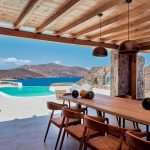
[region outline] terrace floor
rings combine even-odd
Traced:
[[[51,112],[47,109],[46,104],[47,101],[56,101],[56,96],[44,97],[19,98],[13,97],[6,97],[0,96],[0,146],[0,150],[53,150],[54,148],[58,133],[58,128],[53,125],[51,126],[50,131],[47,138],[46,144],[45,145],[43,141],[48,122],[49,118],[49,116]],[[67,138],[66,136],[63,147],[63,150],[77,150],[78,148],[78,142],[72,138],[71,137]],[[116,117],[106,114],[106,117],[110,118],[109,119],[111,124],[117,125]],[[133,128],[133,125],[131,121],[126,121],[127,128]],[[89,109],[89,115],[96,115],[96,111],[92,109]],[[109,95],[109,91],[102,90],[101,93]],[[140,125],[141,130],[145,130],[145,126]],[[60,115],[59,111],[56,115]]]
[[[32,118],[22,119],[17,119],[10,121],[0,122],[0,150],[47,150],[53,150],[55,145],[56,140],[58,133],[58,128],[53,125],[51,126],[49,134],[45,145],[43,141],[46,128],[48,123],[49,115],[45,115],[47,116],[33,116]],[[78,142],[69,136],[68,138],[66,137],[63,147],[63,150],[77,150],[78,148]],[[113,116],[106,114],[106,117],[109,117],[111,125],[112,124],[116,124],[116,118]],[[94,115],[96,114],[95,110],[91,109],[89,111],[90,115]],[[133,128],[133,126],[131,122],[127,121],[127,126],[131,128]],[[145,129],[144,125],[139,127]]]

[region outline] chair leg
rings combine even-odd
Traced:
[[[88,145],[84,144],[84,150],[87,150],[87,146]]]
[[[121,117],[117,117],[116,115],[116,119],[119,127],[121,127]]]
[[[80,141],[80,143],[79,150],[82,150],[84,141]]]
[[[51,124],[51,120],[50,118],[47,128],[46,133],[44,139],[44,143],[45,143],[49,130]]]
[[[66,133],[65,130],[64,130],[61,141],[59,150],[63,149],[62,148],[65,136]]]
[[[125,128],[125,118],[123,118],[123,128]]]
[[[88,107],[86,107],[86,115],[88,115]]]
[[[135,122],[133,120],[133,125],[135,129],[136,127]]]
[[[103,112],[103,116],[105,119],[105,112]]]
[[[102,116],[102,112],[98,110],[96,110],[97,114],[97,116],[103,117]]]
[[[120,128],[121,126],[121,117],[118,117],[118,124]]]
[[[63,100],[63,106],[65,104],[65,100]]]
[[[139,125],[136,121],[136,128],[139,129]]]
[[[58,135],[55,147],[55,150],[56,150],[58,145],[61,134],[63,128],[61,127]]]

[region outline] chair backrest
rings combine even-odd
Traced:
[[[67,119],[83,119],[84,118],[84,114],[82,114],[80,108],[79,110],[77,109],[73,109],[65,107],[63,107],[62,110],[62,116]]]
[[[51,110],[62,110],[62,108],[66,106],[67,108],[67,105],[65,104],[60,104],[53,102],[47,102],[47,108]]]
[[[106,133],[108,133],[108,125],[104,123],[104,120],[103,123],[89,116],[85,115],[84,118],[84,123],[87,128],[95,131],[100,131],[101,132],[102,131]]]
[[[108,134],[111,134],[116,133],[121,135],[119,136],[121,136],[125,135],[126,129],[115,126],[114,126],[107,124],[103,123],[108,120],[106,119],[108,118],[101,118],[100,120],[96,119],[96,117],[86,116],[85,114],[84,119],[84,123],[86,127],[90,129],[95,131],[104,132]],[[98,116],[97,118],[99,118]]]
[[[131,150],[150,150],[150,141],[148,141],[141,139],[140,132],[138,137],[138,134],[136,132],[132,131],[128,131],[127,130],[126,135],[127,142]]]
[[[66,92],[66,90],[55,90],[56,98],[58,100],[62,99],[60,97],[64,95]]]

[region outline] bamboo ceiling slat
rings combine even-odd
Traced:
[[[37,32],[41,32],[46,28],[47,28],[49,24],[55,20],[62,15],[73,6],[80,1],[78,0],[73,0],[75,1],[70,0],[67,4],[63,5],[62,7],[58,9],[59,10],[55,12],[52,16],[48,17],[49,18],[45,20],[47,21],[45,21],[37,28]]]
[[[130,30],[130,37],[136,36],[140,34],[141,34],[141,28],[142,28],[146,29],[142,32],[143,37],[144,36],[145,32],[150,31],[150,24],[144,24],[142,27],[140,24],[140,28],[138,25],[137,28],[132,28],[134,29]],[[114,35],[110,36],[109,35],[107,39],[107,37],[103,39],[105,39],[105,41],[109,42],[107,41],[112,41],[112,39],[118,39],[123,37],[127,37],[127,34],[128,30],[124,30],[126,31],[122,31]]]
[[[28,26],[32,26],[37,28],[38,27],[46,20],[47,20],[48,17],[52,15],[59,9],[60,9],[60,7],[68,2],[70,0],[62,0],[64,1],[56,0],[43,0],[43,2],[37,10],[35,10],[33,14],[26,23],[25,25]]]
[[[122,1],[120,0],[112,0],[108,3],[104,3],[106,4],[101,5],[93,10],[89,10],[91,11],[87,13],[82,17],[74,21],[70,24],[69,24],[65,27],[58,31],[56,32],[59,34],[60,34],[71,29],[72,28],[88,20],[89,19],[90,19],[98,14],[98,13],[103,12],[113,7]]]
[[[135,40],[137,38],[142,38],[146,37],[150,35],[150,30],[146,31],[141,33],[140,32],[138,33],[134,33],[130,35],[130,40]],[[127,36],[124,36],[124,37],[113,39],[118,42],[115,43],[120,44],[122,41],[127,40]],[[107,41],[106,39],[105,42]],[[140,43],[142,42],[137,42]],[[149,38],[149,40],[150,40],[150,39]]]
[[[30,0],[29,2],[20,15],[18,19],[14,25],[15,28],[17,29],[21,27],[30,17],[36,9],[38,9],[43,1],[44,0]]]
[[[140,43],[143,42],[141,43],[145,42],[150,41],[150,35],[148,35],[148,36],[140,38],[135,38],[134,41],[138,43]]]
[[[121,31],[122,30],[126,30],[128,26],[128,23],[121,25],[114,28],[112,28],[103,32],[102,31],[102,36],[109,34],[112,34],[114,32],[119,32],[119,29]],[[142,17],[140,19],[130,22],[130,28],[132,28],[139,25],[140,24],[144,24],[144,23],[149,21],[150,15],[150,14],[146,15],[148,16]],[[99,32],[98,34],[93,35],[89,38],[93,39],[99,37]]]
[[[100,3],[101,6],[104,2],[104,0],[101,4],[99,0],[93,0],[95,1],[88,0],[84,1],[86,0],[81,0],[79,4],[78,2],[78,6],[76,8],[78,9],[71,9],[73,10],[69,9],[71,10],[66,14],[63,16],[59,18],[58,19],[58,20],[51,25],[51,28],[56,31],[58,31],[65,27],[69,24],[70,24],[76,20],[80,19],[82,17],[86,15],[84,14],[88,14],[86,13],[94,10],[95,10],[96,6],[97,8],[97,3]],[[110,1],[111,0],[106,0],[106,3]]]
[[[104,27],[108,25],[113,25],[114,23],[118,23],[117,22],[127,18],[128,13],[127,12],[125,8],[125,12],[123,12],[120,14],[115,14],[117,15],[105,21],[102,20],[102,22],[101,26]],[[144,4],[130,10],[130,18],[135,17],[133,16],[138,16],[139,14],[143,14],[146,10],[150,8],[150,3],[147,4],[147,3]],[[92,32],[94,30],[99,29],[99,22],[93,26],[89,27],[87,27],[83,30],[79,30],[81,31],[79,32],[74,33],[74,34],[76,37],[81,35],[84,34],[89,33],[87,32]],[[122,4],[125,6],[126,6],[126,4]],[[120,8],[116,8],[119,9],[120,11]],[[113,11],[115,11],[114,9]],[[104,16],[105,18],[105,15]]]
[[[0,21],[5,21],[15,23],[19,16],[21,12],[26,6],[29,0],[21,0],[23,1],[17,0],[10,0],[12,1],[8,0],[0,0]]]
[[[87,45],[95,41],[99,42],[99,17],[97,16],[99,13],[103,13],[102,22],[101,27],[102,25],[102,40],[107,44],[104,46],[110,47],[114,47],[113,43],[119,44],[121,41],[126,39],[127,35],[127,5],[124,0],[0,0],[0,24],[4,24],[1,27],[4,27],[14,29],[23,30],[25,29],[30,32],[34,32],[34,36],[32,33],[32,38],[41,36],[41,39],[45,33],[44,39],[48,38],[48,35],[53,37],[50,39],[58,40],[58,42],[62,42],[63,40],[67,40],[71,44],[75,42],[82,45],[82,39]],[[149,39],[150,29],[150,0],[134,0],[130,5],[130,37],[138,43],[145,49],[150,49]],[[23,32],[17,32],[17,34],[15,33],[13,34],[18,36],[19,33],[23,36]],[[76,38],[80,39],[80,42],[76,41]],[[14,30],[10,30],[11,35]],[[8,26],[9,23],[12,26]],[[1,34],[5,34],[2,31]]]

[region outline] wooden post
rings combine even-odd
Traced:
[[[130,74],[130,89],[131,93],[130,93],[133,99],[136,99],[136,94],[137,90],[136,92],[136,87],[137,83],[136,85],[137,79],[136,71],[137,69],[137,55],[136,54],[134,55],[129,56],[131,57],[130,61],[131,59],[130,65],[131,63]]]

